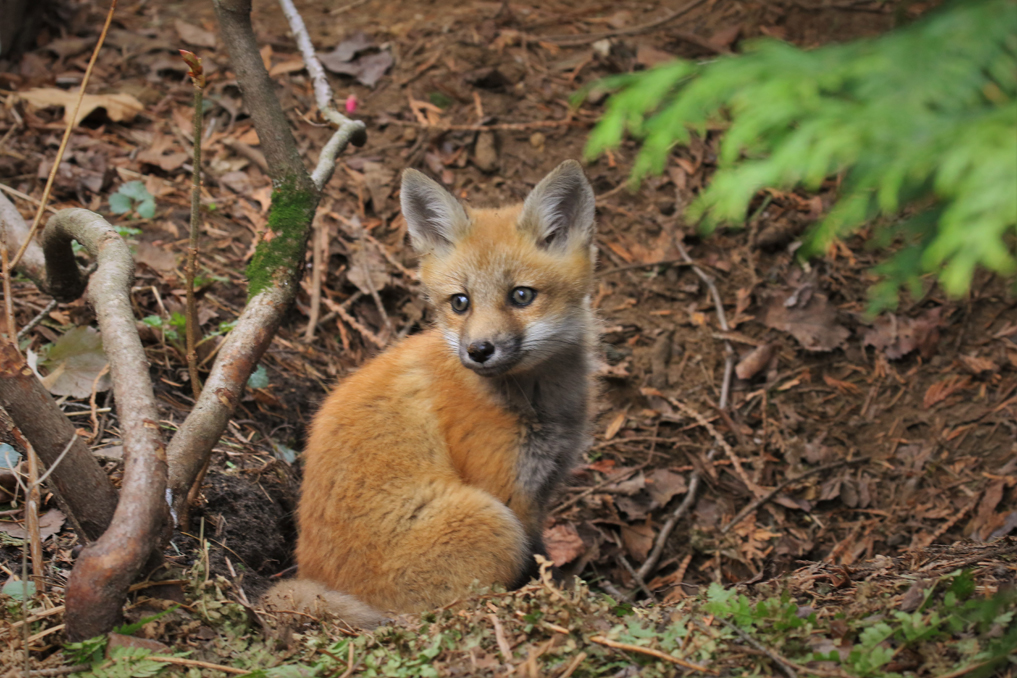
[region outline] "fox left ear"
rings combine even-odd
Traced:
[[[566,160],[536,185],[525,201],[518,223],[520,228],[532,233],[541,247],[563,251],[577,244],[587,247],[592,243],[594,233],[595,195],[579,163],[574,160]]]

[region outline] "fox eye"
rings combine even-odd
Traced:
[[[464,294],[456,294],[451,297],[450,302],[453,311],[459,314],[464,313],[469,307],[469,297]]]
[[[534,299],[537,293],[534,289],[527,287],[515,287],[510,294],[510,299],[513,305],[520,307],[528,306]]]

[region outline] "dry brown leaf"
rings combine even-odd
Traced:
[[[174,21],[174,26],[181,40],[191,45],[213,49],[216,45],[216,41],[215,34],[199,27],[178,19]]]
[[[897,360],[917,349],[926,360],[935,354],[939,338],[939,328],[943,326],[942,307],[933,307],[916,318],[901,317],[886,313],[875,320],[871,329],[866,332],[863,339],[864,344],[883,351],[889,360]]]
[[[741,359],[735,368],[736,375],[739,379],[746,380],[751,378],[767,367],[777,351],[777,344],[773,343],[767,343],[757,347],[751,351]]]
[[[653,545],[654,535],[653,529],[650,525],[644,524],[638,524],[634,525],[625,525],[621,526],[621,537],[626,549],[633,560],[640,563],[646,560],[648,554]]]
[[[996,373],[999,369],[995,362],[989,359],[976,356],[960,355],[959,360],[961,363],[972,375],[977,376],[987,373]]]
[[[824,373],[823,378],[825,383],[830,386],[847,395],[857,395],[861,393],[861,389],[855,384],[837,379]]]
[[[157,134],[148,148],[138,153],[137,159],[142,162],[155,165],[168,172],[178,169],[188,160],[190,154],[183,152],[171,152],[175,145],[174,139],[167,135]]]
[[[784,291],[771,297],[765,309],[762,320],[767,326],[790,333],[805,350],[823,352],[833,350],[843,345],[851,332],[837,321],[837,310],[830,304],[826,296],[820,293],[805,295]]]
[[[688,488],[685,478],[682,474],[676,473],[667,469],[655,469],[647,478],[646,488],[656,508],[664,506],[675,496],[687,492]]]
[[[655,48],[642,42],[637,48],[636,63],[645,67],[650,68],[661,63],[674,60],[673,54]]]
[[[132,119],[143,111],[143,104],[134,96],[127,94],[85,94],[82,99],[77,118],[72,123],[76,125],[98,108],[103,108],[111,121],[118,122]],[[74,105],[77,99],[78,94],[56,88],[35,88],[16,95],[32,107],[38,109],[54,106],[64,107],[64,122],[69,124]]]
[[[543,539],[547,554],[556,566],[560,567],[574,560],[585,552],[585,546],[575,526],[570,523],[563,523],[543,530]]]
[[[970,376],[951,375],[945,379],[931,385],[926,392],[923,401],[923,405],[925,409],[929,409],[936,404],[942,402],[955,393],[968,387],[972,381]]]
[[[39,530],[40,538],[44,541],[53,535],[59,532],[66,520],[65,515],[57,509],[51,509],[39,517]],[[10,522],[2,522],[0,525],[0,531],[16,539],[26,539],[28,535],[25,529],[21,524]]]
[[[627,415],[627,409],[626,409],[616,414],[605,430],[605,440],[612,440],[618,433],[625,422]]]

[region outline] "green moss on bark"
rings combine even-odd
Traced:
[[[297,278],[302,265],[313,218],[321,196],[315,189],[296,179],[289,178],[275,183],[272,195],[272,204],[268,221],[268,230],[258,245],[255,253],[247,269],[249,284],[248,298],[252,298],[275,281],[283,277]]]

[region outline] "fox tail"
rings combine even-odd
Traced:
[[[369,630],[375,628],[390,617],[359,600],[355,596],[330,589],[318,582],[305,579],[291,579],[280,583],[268,590],[261,598],[262,605],[268,609],[281,613],[290,612],[301,612],[318,616],[325,614],[340,618],[350,625]]]

